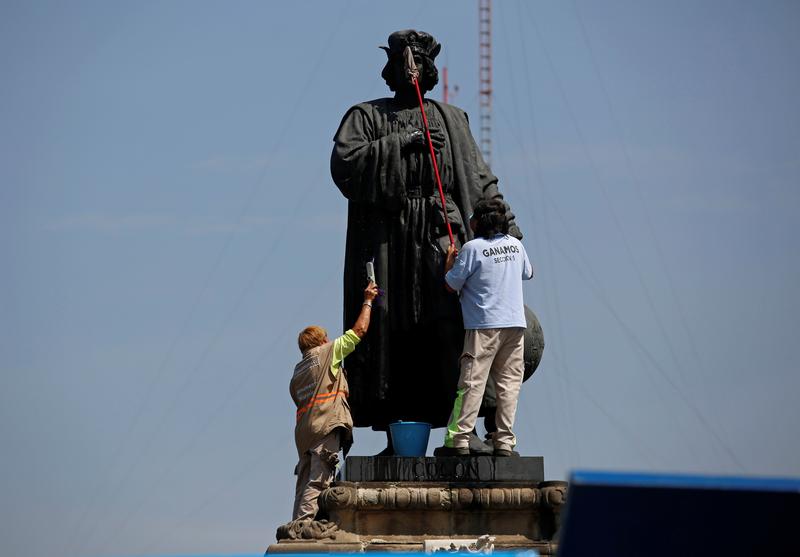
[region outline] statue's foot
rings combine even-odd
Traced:
[[[487,443],[480,439],[480,438],[474,430],[469,437],[469,449],[471,454],[476,455],[491,456],[494,449],[491,440]]]
[[[387,428],[386,432],[386,438],[387,446],[380,452],[373,456],[380,457],[384,457],[395,456],[395,453],[391,436],[390,432]]]

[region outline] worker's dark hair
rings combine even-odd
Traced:
[[[498,234],[507,234],[509,229],[508,217],[506,216],[507,208],[503,201],[494,199],[488,200],[481,200],[474,207],[472,219],[476,220],[476,229],[475,233],[477,237],[490,238]]]
[[[423,71],[419,78],[420,91],[423,93],[431,91],[438,82],[438,70],[435,65],[433,59],[424,54],[420,54],[423,62]],[[381,75],[392,92],[397,90],[397,85],[396,76],[392,66],[396,63],[403,64],[402,55],[390,55],[388,60],[382,71]]]

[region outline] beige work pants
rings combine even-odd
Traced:
[[[494,379],[496,390],[496,420],[497,430],[493,435],[494,448],[510,450],[516,445],[516,439],[512,431],[524,372],[524,328],[475,329],[466,330],[463,350],[460,360],[460,374],[456,399],[445,437],[445,446],[463,448],[468,447],[470,434],[474,429],[487,381],[490,376]]]
[[[293,520],[314,520],[318,510],[318,498],[321,492],[329,486],[334,477],[338,460],[338,452],[340,448],[339,433],[337,429],[327,435],[317,444],[302,455],[295,469],[297,479],[293,512]]]

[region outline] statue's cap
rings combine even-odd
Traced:
[[[409,29],[394,32],[388,38],[388,46],[380,46],[390,58],[396,55],[401,55],[406,46],[410,47],[413,53],[419,53],[424,55],[433,60],[439,53],[441,49],[441,45],[429,33]]]

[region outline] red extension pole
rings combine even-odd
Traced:
[[[409,48],[405,47],[410,51],[406,53],[406,61],[411,64],[410,71],[413,83],[415,87],[423,120],[427,140],[429,148],[442,206],[442,210],[448,233],[450,244],[454,246],[454,238],[447,214],[446,203],[436,157],[434,148],[432,142],[426,113],[424,107],[423,100],[417,77],[418,72]]]

